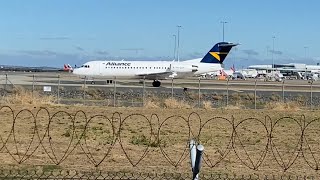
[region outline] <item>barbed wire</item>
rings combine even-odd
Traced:
[[[78,155],[84,157],[95,167],[100,166],[113,152],[114,145],[118,142],[123,154],[132,167],[138,166],[146,157],[152,149],[158,149],[163,158],[172,166],[176,168],[183,165],[189,154],[189,140],[195,139],[205,145],[206,149],[214,149],[210,143],[206,145],[206,138],[212,140],[220,137],[204,137],[213,134],[213,129],[209,129],[213,125],[217,126],[224,124],[226,129],[225,133],[228,140],[224,142],[225,146],[214,150],[218,155],[212,158],[212,151],[204,151],[203,161],[210,168],[215,168],[225,160],[232,150],[236,157],[236,161],[253,170],[258,170],[266,160],[267,155],[271,155],[275,161],[283,171],[287,171],[296,163],[298,158],[302,157],[306,165],[312,169],[319,170],[320,145],[319,145],[316,132],[320,118],[308,120],[303,116],[297,119],[292,117],[283,117],[273,120],[268,115],[261,119],[252,117],[238,120],[233,117],[229,119],[224,117],[213,117],[205,120],[195,111],[186,116],[174,115],[161,119],[159,115],[153,113],[149,116],[139,113],[132,113],[127,115],[117,112],[106,114],[96,114],[92,116],[81,110],[72,113],[67,111],[58,111],[51,114],[48,108],[42,107],[37,110],[22,109],[16,113],[10,106],[1,106],[0,111],[0,124],[4,127],[0,129],[0,156],[9,155],[16,164],[22,164],[37,157],[37,153],[41,148],[53,164],[59,165],[65,162],[73,153],[76,149],[81,151]],[[292,131],[292,127],[296,128],[294,143],[290,144],[284,151],[282,146],[283,142],[278,143],[279,137],[278,130]],[[125,127],[131,127],[137,123],[144,124],[140,130],[141,142],[128,142]],[[176,153],[173,158],[167,134],[174,136],[184,132],[185,140],[179,142],[180,154]],[[62,138],[54,132],[55,128],[59,130],[59,124],[68,130],[65,137],[68,141],[64,150],[56,150],[62,147],[58,140]],[[244,133],[257,133],[258,130],[262,139],[258,142],[252,143],[246,141]],[[130,152],[130,146],[140,146],[141,154],[135,159]],[[104,135],[101,142],[95,138],[98,133],[89,130],[95,128],[102,131]],[[102,156],[93,151],[93,143],[98,144],[102,152]],[[182,122],[177,132],[169,128],[178,122]],[[23,126],[19,131],[23,119],[28,122],[31,129]],[[253,130],[249,128],[253,124],[257,124],[261,128]],[[99,124],[101,128],[95,127],[95,123]],[[61,122],[67,121],[69,126]],[[109,128],[108,132],[102,128]],[[249,147],[255,147],[252,151]]]
[[[93,172],[86,172],[75,170],[64,170],[48,171],[26,170],[10,170],[0,169],[0,179],[53,179],[55,180],[60,179],[67,180],[65,179],[84,180],[103,180],[138,179],[163,180],[177,180],[192,179],[192,174],[184,173],[186,174],[178,173],[165,173],[161,174],[159,173],[125,172],[110,171],[110,172],[97,171]],[[244,175],[216,173],[210,174],[200,174],[198,178],[205,180],[210,180],[233,179],[252,180],[267,179],[274,180],[281,179],[285,179],[292,180],[290,179],[301,180],[312,180],[317,178],[317,176],[289,175],[270,175],[248,174]]]

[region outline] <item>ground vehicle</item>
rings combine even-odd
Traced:
[[[239,72],[234,72],[232,76],[232,77],[233,80],[237,80],[242,79],[240,80],[245,80],[245,78],[243,74]]]

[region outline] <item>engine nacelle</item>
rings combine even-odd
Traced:
[[[189,64],[177,64],[175,65],[175,64],[173,65],[171,70],[174,72],[181,73],[190,73],[198,71],[198,66]]]

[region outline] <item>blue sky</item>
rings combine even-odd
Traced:
[[[10,65],[39,66],[54,66],[58,67],[65,63],[78,64],[94,59],[132,59],[169,60],[173,58],[174,40],[173,34],[177,34],[177,25],[181,25],[180,34],[180,59],[188,59],[196,57],[201,57],[217,42],[222,41],[222,26],[221,21],[228,21],[225,25],[225,41],[241,43],[231,54],[226,61],[226,65],[234,64],[238,67],[245,66],[249,64],[271,64],[272,54],[276,63],[296,62],[314,64],[320,61],[319,33],[320,1],[316,0],[303,1],[289,0],[271,0],[267,1],[245,0],[241,1],[237,0],[222,1],[208,0],[196,1],[174,0],[48,0],[0,0],[0,64]],[[273,52],[273,39],[275,52]]]

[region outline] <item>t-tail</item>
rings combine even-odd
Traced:
[[[220,42],[216,44],[215,44],[211,50],[206,54],[200,62],[203,63],[217,63],[222,64],[225,59],[232,48],[233,47],[239,45],[237,44],[225,42]]]

